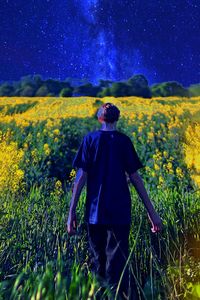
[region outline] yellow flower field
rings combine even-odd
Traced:
[[[150,120],[154,115],[163,114],[169,118],[167,125],[169,132],[174,138],[174,143],[179,143],[179,140],[176,141],[177,130],[181,129],[187,122],[188,128],[184,127],[185,139],[183,142],[183,146],[185,153],[185,162],[191,172],[191,176],[196,184],[200,185],[200,158],[199,154],[200,144],[200,139],[199,134],[200,130],[200,97],[187,98],[183,97],[165,97],[167,98],[158,97],[150,99],[146,99],[135,97],[121,97],[117,98],[111,97],[107,97],[98,100],[105,102],[112,102],[118,106],[123,117],[127,118],[127,124],[134,124],[137,119],[138,129],[137,133],[133,132],[133,138],[138,138],[138,141],[143,141],[144,131],[148,128],[146,143],[153,143],[156,138],[161,138],[164,144],[166,140],[165,131],[165,125],[161,122],[158,124],[150,124]],[[48,97],[39,98],[17,97],[0,97],[0,122],[8,124],[14,120],[21,129],[31,124],[37,123],[42,121],[46,121],[45,129],[51,137],[54,137],[54,142],[58,143],[62,136],[59,129],[61,123],[61,119],[66,119],[72,117],[86,118],[94,116],[96,111],[99,106],[97,98],[87,97],[58,98]],[[171,161],[163,165],[161,157],[168,157],[166,150],[155,160],[152,172],[157,171],[161,168],[172,174],[173,172]],[[43,144],[43,150],[45,155],[49,155],[51,151],[48,144]],[[180,177],[184,177],[181,168],[177,167],[176,171],[176,175]],[[20,106],[27,105],[27,109],[23,112],[19,112]],[[33,161],[37,156],[37,149],[32,150]],[[40,139],[40,133],[38,133],[36,138]],[[24,143],[24,151],[28,144]],[[186,113],[186,117],[180,118]],[[160,178],[159,182],[163,182]]]
[[[116,127],[130,137],[144,166],[140,171],[148,192],[163,222],[163,231],[152,238],[146,212],[135,190],[130,186],[131,197],[132,221],[130,235],[130,246],[133,251],[129,262],[130,272],[137,280],[137,287],[147,299],[166,299],[172,300],[195,299],[199,294],[199,249],[200,173],[200,97],[188,98],[175,97],[146,99],[135,97],[107,97],[100,99],[89,97],[58,98],[54,97],[33,98],[23,97],[0,97],[0,104],[0,230],[0,259],[0,295],[6,299],[96,299],[94,295],[100,286],[98,281],[92,277],[88,263],[88,251],[84,231],[83,215],[85,207],[85,189],[81,194],[77,209],[78,228],[76,236],[71,238],[66,234],[66,216],[71,198],[71,193],[76,172],[72,167],[72,161],[83,137],[88,131],[98,129],[101,125],[97,122],[96,113],[102,103],[111,102],[117,105],[122,113]]]

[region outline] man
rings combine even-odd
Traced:
[[[104,279],[116,289],[118,283],[128,256],[128,243],[131,219],[131,198],[127,180],[126,172],[143,202],[146,208],[150,220],[152,224],[152,231],[157,232],[161,230],[161,220],[159,216],[156,212],[147,194],[141,177],[137,172],[138,169],[144,167],[140,160],[130,139],[128,136],[116,130],[116,124],[120,115],[119,109],[113,104],[108,102],[102,105],[99,109],[97,113],[98,120],[102,125],[101,129],[89,133],[85,135],[73,162],[73,166],[78,168],[77,174],[74,182],[72,195],[67,223],[67,230],[70,236],[76,233],[76,208],[79,197],[83,187],[87,181],[87,189],[85,219],[87,223],[88,235],[90,246],[96,262],[96,271],[99,276]],[[128,272],[126,267],[120,286],[120,295],[126,297],[128,292]]]

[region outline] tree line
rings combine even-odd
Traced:
[[[64,97],[83,96],[99,97],[112,96],[116,97],[131,96],[136,96],[145,98],[149,98],[157,96],[165,97],[172,96],[178,96],[187,97],[200,96],[200,83],[190,85],[188,88],[183,87],[178,81],[171,81],[153,84],[152,86],[149,86],[148,82],[144,75],[139,74],[133,76],[127,80],[118,82],[100,79],[98,85],[94,85],[89,82],[84,82],[84,80],[76,80],[69,77],[63,81],[52,79],[43,80],[41,75],[28,75],[23,77],[18,81],[0,83],[0,96],[40,97],[47,96],[57,96]]]

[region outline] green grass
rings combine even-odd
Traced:
[[[95,294],[99,288],[100,284],[90,271],[90,253],[88,248],[86,231],[83,220],[85,200],[85,189],[82,194],[78,206],[78,217],[79,225],[77,235],[70,238],[66,233],[65,222],[70,197],[70,193],[60,196],[55,194],[48,197],[44,195],[42,188],[34,187],[25,198],[8,198],[4,203],[0,225],[2,230],[0,234],[1,242],[0,254],[1,273],[0,296],[14,299],[88,299],[90,293],[95,300]],[[198,257],[189,255],[191,246],[187,241],[197,241],[196,233],[200,227],[200,193],[185,192],[181,189],[149,190],[150,197],[155,204],[156,209],[160,214],[164,224],[163,232],[155,235],[152,234],[146,212],[134,188],[130,186],[132,198],[132,224],[130,236],[130,254],[127,263],[130,273],[135,277],[139,291],[147,299],[188,299],[183,296],[189,292],[189,286],[197,284],[200,279],[197,261]],[[193,273],[192,278],[188,275],[191,268]]]

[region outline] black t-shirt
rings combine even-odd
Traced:
[[[131,220],[131,198],[125,172],[131,174],[144,166],[141,162],[129,137],[123,133],[116,130],[111,131],[97,130],[85,135],[74,159],[73,164],[73,168],[77,167],[82,169],[87,172],[87,185],[86,202],[85,221],[91,224],[130,224]]]

